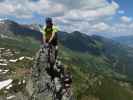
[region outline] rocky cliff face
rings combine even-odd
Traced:
[[[59,60],[56,60],[55,54],[56,56],[56,51],[54,47],[42,47],[37,54],[36,57],[34,66],[32,68],[32,74],[31,79],[27,85],[27,89],[30,96],[30,100],[74,100],[71,88],[71,81],[72,83],[71,74],[70,76],[69,72],[64,71],[64,67]]]
[[[0,37],[5,38],[16,38],[16,36],[25,36],[23,37],[28,36],[33,37],[38,40],[41,40],[41,33],[38,31],[37,30],[34,25],[25,25],[19,24],[13,21],[6,19],[8,20],[0,20]]]

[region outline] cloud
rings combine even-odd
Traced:
[[[115,2],[114,1],[110,3],[109,4],[106,0],[83,0],[82,2],[82,0],[75,2],[75,0],[73,0],[72,5],[71,5],[69,0],[65,2],[62,1],[61,4],[64,5],[64,8],[67,8],[63,16],[58,16],[60,17],[55,18],[57,22],[63,23],[63,26],[61,24],[61,28],[62,26],[66,27],[65,30],[73,31],[74,30],[78,30],[83,32],[90,33],[96,31],[94,32],[98,31],[96,28],[92,27],[92,25],[90,24],[94,23],[96,24],[103,23],[99,25],[99,27],[103,25],[104,27],[105,23],[103,21],[106,19],[110,19],[108,18],[111,17],[116,14],[119,7],[119,5]],[[72,6],[74,2],[75,4],[76,8],[75,10]],[[55,2],[59,2],[61,0],[55,0]],[[99,31],[101,31],[102,31],[102,26],[100,30],[99,28]],[[86,3],[84,2],[86,1]],[[104,25],[102,24],[104,23]]]
[[[124,21],[123,23],[123,20],[120,20],[120,22],[114,22],[112,23],[108,22],[104,22],[96,23],[91,25],[89,30],[91,30],[91,32],[95,34],[96,32],[99,36],[100,35],[108,37],[117,36],[122,36],[133,35],[133,21],[130,21],[130,23],[126,21],[127,22]]]
[[[21,18],[21,15],[26,16],[31,16],[33,12],[36,12],[42,15],[46,16],[50,16],[54,17],[63,16],[65,14],[69,16],[70,15],[75,18],[76,16],[76,18],[80,17],[80,16],[84,18],[89,17],[97,17],[102,16],[115,14],[116,10],[120,7],[119,6],[116,2],[109,3],[105,0],[22,0],[24,1],[16,0],[2,0],[0,3],[1,8],[0,13],[0,14],[4,15],[8,15],[10,14],[15,15]]]
[[[132,18],[128,17],[129,16],[124,16],[125,12],[123,10],[119,10],[119,4],[114,1],[110,2],[109,2],[106,0],[0,0],[0,15],[3,16],[13,16],[20,19],[31,19],[34,17],[34,13],[36,13],[42,16],[47,16],[54,17],[54,21],[60,26],[62,30],[68,31],[70,32],[76,30],[82,31],[82,32],[90,34],[95,33],[111,33],[115,35],[116,33],[120,35],[121,34],[127,33],[131,34],[133,31],[133,25]],[[123,14],[122,18],[121,16],[120,18],[120,22],[112,22],[113,16],[117,14]]]
[[[132,21],[132,18],[131,17],[123,16],[121,18],[122,21],[127,23]]]
[[[51,2],[48,0],[21,0],[23,1],[17,0],[2,0],[4,1],[0,2],[0,15],[7,16],[12,15],[10,16],[14,16],[18,18],[32,18],[32,14],[35,12],[44,16],[50,16],[52,17],[57,16],[61,16],[63,14],[64,10],[62,5],[60,4],[55,3]]]
[[[65,16],[60,16],[58,17],[63,17],[59,19],[63,19],[71,21],[89,21],[99,19],[103,17],[106,17],[114,15],[117,11],[117,10],[119,7],[119,5],[117,3],[113,1],[112,3],[108,3],[107,1],[103,0],[86,0],[86,2],[85,4],[85,0],[81,1],[83,0],[81,0],[77,3],[75,0],[73,0],[72,6],[74,2],[77,4],[74,4],[78,6],[75,6],[80,8],[76,9],[75,9],[71,7],[71,3],[70,5],[68,1],[67,3],[68,7],[67,8],[65,4],[64,8],[66,8],[64,15]],[[60,0],[55,0],[58,1]]]
[[[121,36],[119,35],[124,36],[129,35],[133,35],[133,30],[132,25],[133,23],[127,23],[129,24],[123,23],[116,23],[116,25],[115,23],[113,27],[112,25],[111,31],[114,37],[115,36]]]
[[[22,18],[26,16],[31,16],[32,14],[31,10],[27,8],[29,7],[27,6],[26,5],[27,5],[26,0],[22,0],[25,2],[20,1],[22,2],[16,1],[18,0],[12,1],[6,0],[2,2],[0,2],[0,15],[3,16],[10,16],[21,17]],[[25,5],[25,8],[24,6]]]
[[[106,31],[111,27],[109,25],[103,22],[99,22],[101,23],[96,24],[93,26],[91,27],[93,28],[98,32],[100,32],[103,31],[101,32]]]
[[[70,10],[71,9],[90,9],[88,10],[104,7],[102,6],[106,6],[107,3],[106,0],[49,0],[56,3],[59,3],[63,5]]]

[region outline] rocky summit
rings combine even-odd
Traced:
[[[33,67],[32,66],[32,71],[31,80],[30,78],[28,85],[27,83],[27,88],[30,98],[30,100],[74,100],[72,91],[71,86],[72,78],[69,72],[64,70],[64,66],[61,63],[61,61],[55,59],[55,51],[56,51],[54,47],[45,47],[43,46],[38,52],[36,56],[35,63]]]
[[[25,79],[27,80],[22,79],[21,81],[12,79],[7,79],[5,78],[7,77],[3,76],[4,79],[0,78],[1,79],[0,86],[1,93],[3,93],[4,94],[0,96],[0,100],[74,100],[71,83],[72,83],[72,77],[69,71],[67,71],[64,67],[64,66],[59,59],[57,60],[58,57],[56,57],[56,51],[55,47],[49,46],[42,46],[37,53],[33,62],[29,76]],[[24,56],[17,59],[12,59],[11,55],[12,56],[16,54],[15,53],[20,53],[16,51],[14,51],[14,53],[9,53],[12,51],[9,49],[1,48],[1,57],[5,57],[8,52],[8,60],[2,59],[0,59],[1,64],[0,66],[8,66],[8,64],[13,63],[20,63],[24,60],[29,60],[29,61],[33,60],[33,58]],[[4,69],[2,70],[1,68],[0,72],[4,74],[13,72],[9,70]],[[21,70],[22,71],[18,73],[20,73],[23,71]],[[9,58],[10,56],[10,60]]]

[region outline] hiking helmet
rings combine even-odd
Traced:
[[[48,17],[45,19],[46,24],[52,24],[52,18]]]

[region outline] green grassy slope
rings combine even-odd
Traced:
[[[92,100],[92,98],[97,100],[133,100],[133,94],[129,87],[127,88],[120,86],[119,81],[116,81],[113,77],[121,79],[124,79],[124,76],[114,72],[113,71],[111,68],[111,64],[106,61],[108,60],[106,57],[102,56],[97,56],[86,53],[84,53],[74,52],[69,49],[68,49],[61,47],[59,48],[62,48],[60,52],[63,57],[63,61],[69,68],[73,76],[74,83],[73,83],[75,94],[77,98],[77,100]]]
[[[73,76],[73,88],[75,96],[77,99],[78,100],[133,100],[133,94],[131,88],[120,86],[119,81],[117,81],[112,77],[117,77],[121,78],[125,77],[115,72],[111,69],[112,64],[110,62],[108,58],[103,55],[93,55],[89,53],[84,53],[73,51],[69,49],[64,47],[65,46],[60,45],[59,54],[60,58],[65,65],[69,69]],[[40,45],[38,42],[33,39],[29,38],[25,37],[27,38],[22,38],[16,41],[17,40],[4,39],[0,39],[0,47],[10,48],[20,50],[22,55],[24,54],[27,55],[33,55],[33,57],[38,49],[39,49]]]

